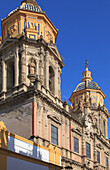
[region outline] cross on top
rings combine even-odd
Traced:
[[[88,65],[87,58],[85,64],[85,65],[87,69]]]

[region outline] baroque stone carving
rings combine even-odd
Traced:
[[[104,153],[109,156],[110,155],[108,151],[105,151]]]
[[[56,122],[56,123],[61,124],[61,122],[57,116],[53,115],[47,115],[47,117],[51,119]]]
[[[100,143],[96,144],[96,146],[97,147],[102,150],[103,149],[104,149]]]
[[[33,53],[29,51],[27,51],[27,55],[32,56],[38,56],[38,53],[37,52]]]
[[[76,129],[74,128],[72,128],[72,132],[74,132],[81,136],[82,134],[81,129],[77,127]]]
[[[34,59],[32,58],[29,64],[29,74],[35,75],[36,71],[36,63]]]
[[[28,77],[32,83],[35,81],[36,75],[36,62],[32,57],[31,59],[28,66],[29,66],[29,73]]]

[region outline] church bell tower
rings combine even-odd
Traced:
[[[60,86],[61,84],[60,78],[61,74],[61,70],[64,65],[62,58],[55,44],[58,32],[56,28],[46,15],[42,10],[35,0],[22,0],[21,5],[11,12],[10,12],[6,18],[2,19],[2,40],[0,46],[0,109],[3,115],[7,110],[14,110],[11,108],[17,106],[18,102],[22,108],[23,103],[19,103],[22,101],[25,103],[32,103],[32,115],[35,111],[35,104],[37,108],[38,102],[39,99],[35,96],[38,94],[42,95],[49,102],[51,102],[56,105],[56,104],[62,107],[61,94]],[[32,121],[28,118],[26,124],[31,123],[29,131],[33,128],[32,132],[33,134],[27,132],[26,138],[36,134],[34,134],[35,115],[34,114],[32,118],[31,116]],[[13,132],[11,124],[11,119],[6,120],[6,118],[3,118],[7,127],[9,127],[9,130]],[[28,129],[27,125],[22,127]],[[20,133],[24,136],[24,134]]]

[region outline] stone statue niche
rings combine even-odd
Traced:
[[[36,77],[36,63],[35,59],[31,58],[28,65],[28,78],[29,78],[31,83],[33,83],[35,81]]]

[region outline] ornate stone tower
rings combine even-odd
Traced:
[[[36,117],[34,114],[36,107],[40,108],[42,104],[38,104],[40,99],[36,95],[40,94],[44,98],[50,103],[56,104],[62,107],[61,94],[60,88],[61,80],[60,82],[61,70],[64,65],[62,58],[57,49],[55,45],[58,31],[46,15],[41,9],[38,5],[35,0],[23,0],[21,4],[18,8],[11,12],[10,12],[8,16],[2,20],[2,42],[0,46],[0,111],[2,114],[1,119],[4,119],[6,125],[8,129],[12,132],[20,134],[28,138],[34,134],[34,123],[36,126]],[[26,117],[22,115],[22,118],[19,117],[22,112],[23,114],[26,110]],[[12,112],[6,115],[5,113],[10,111]],[[12,111],[16,106],[17,110]],[[30,132],[33,127],[33,133]],[[24,122],[26,123],[22,123],[21,118]],[[23,129],[28,132],[23,132]],[[21,121],[18,123],[17,119]],[[23,106],[28,103],[25,107]],[[30,107],[32,103],[32,108]],[[12,126],[12,121],[14,122]],[[21,125],[21,130],[19,129]],[[11,115],[11,119],[9,118]]]
[[[75,141],[74,141],[74,145],[76,152],[82,154],[82,156],[83,166],[84,170],[88,169],[92,169],[99,170],[104,168],[102,167],[106,167],[108,170],[109,160],[109,150],[110,146],[108,138],[107,124],[109,116],[109,113],[107,109],[104,104],[105,95],[97,84],[97,83],[93,82],[91,77],[91,73],[88,69],[87,62],[86,60],[85,67],[86,65],[84,73],[83,71],[83,76],[82,83],[78,84],[78,85],[71,95],[70,100],[71,103],[70,112],[73,118],[80,121],[78,122],[81,123],[81,126],[76,125],[76,131],[75,128],[75,124],[72,123],[73,128],[73,132],[75,132],[74,136],[74,140],[78,142],[82,145],[80,149],[78,150],[80,151],[77,150],[75,144],[76,146]],[[82,125],[82,130],[81,132],[81,127]]]
[[[83,71],[83,76],[82,83],[78,84],[78,85],[74,91],[73,92],[70,98],[71,105],[70,109],[76,112],[77,114],[77,111],[75,110],[79,109],[83,114],[84,110],[85,112],[89,112],[89,109],[94,111],[95,110],[100,109],[105,111],[101,113],[98,112],[95,112],[93,116],[92,114],[92,119],[94,116],[94,121],[97,125],[99,131],[103,134],[105,138],[108,138],[107,125],[108,120],[109,116],[108,110],[106,109],[104,104],[104,100],[106,96],[105,95],[102,91],[101,88],[96,84],[98,83],[93,82],[91,77],[91,73],[88,69],[87,62],[86,60],[85,67],[86,65],[84,73]]]

